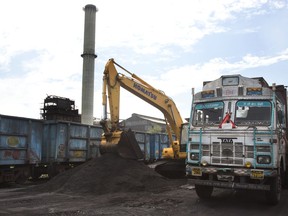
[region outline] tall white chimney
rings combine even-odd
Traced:
[[[95,51],[95,21],[97,9],[95,5],[87,4],[84,9],[85,13],[84,36],[84,45],[82,57],[83,57],[83,65],[82,88],[82,106],[81,123],[86,124],[93,125],[93,115],[94,93],[94,65],[96,56]]]

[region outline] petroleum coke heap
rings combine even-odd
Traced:
[[[41,191],[50,192],[85,194],[101,195],[102,194],[120,192],[158,191],[171,186],[169,181],[148,167],[143,162],[121,158],[120,156],[113,154],[106,154],[102,156],[89,161],[77,167],[59,174],[44,185],[39,188]]]

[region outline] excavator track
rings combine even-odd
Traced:
[[[185,161],[184,159],[174,160],[172,159],[168,160],[162,159],[164,160],[160,160],[154,163],[149,165],[149,167],[154,169],[156,172],[165,177],[171,179],[181,179],[186,178],[186,172],[185,168],[186,166]]]

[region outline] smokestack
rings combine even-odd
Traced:
[[[83,54],[80,56],[83,57],[83,65],[82,88],[82,106],[81,123],[86,124],[93,125],[93,115],[94,93],[94,65],[96,56],[95,51],[95,20],[97,8],[93,5],[89,4],[84,7],[85,14],[84,35],[84,43]]]

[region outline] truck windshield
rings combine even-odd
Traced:
[[[224,103],[222,102],[209,102],[205,103],[199,103],[195,105],[195,108],[193,120],[192,124],[195,126],[208,125],[214,125],[219,124],[223,115],[223,111]]]
[[[236,109],[235,124],[238,125],[270,125],[271,117],[271,103],[268,101],[263,101],[245,100],[241,100],[236,103]]]

